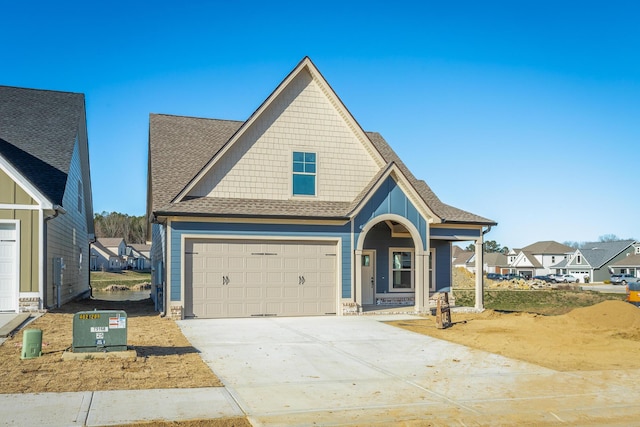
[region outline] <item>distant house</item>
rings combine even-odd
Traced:
[[[93,213],[84,94],[0,86],[0,266],[0,311],[13,312],[38,310],[61,305],[73,299],[89,294],[89,243],[94,237]]]
[[[553,269],[552,267],[561,261],[567,259],[574,250],[572,247],[553,241],[539,241],[523,248],[514,250],[509,253],[508,265],[510,273],[517,273],[525,277],[532,277],[538,275],[543,275],[550,274]]]
[[[123,257],[119,256],[117,252],[119,246],[111,246],[107,247],[104,243],[104,239],[97,239],[91,244],[90,251],[91,249],[90,258],[90,267],[92,271],[108,271],[121,270],[125,265]],[[121,239],[124,244],[123,239]]]
[[[470,265],[468,264],[475,254],[475,251],[467,251],[453,244],[452,249],[452,267],[455,268],[460,267],[469,269]]]
[[[640,242],[633,240],[619,240],[621,241],[601,242],[591,242],[582,244],[578,249],[574,249],[570,255],[564,260],[552,267],[556,273],[567,274],[571,274],[575,276],[582,282],[587,278],[592,282],[601,282],[610,279],[611,271],[615,269],[618,262],[625,260],[628,256],[640,254]],[[618,266],[617,269],[624,269],[632,267]]]
[[[483,269],[485,273],[493,273],[504,274],[508,273],[508,268],[507,257],[505,254],[498,252],[492,252],[490,253],[485,253],[483,261],[484,268]],[[469,261],[473,262],[473,259]]]
[[[630,254],[625,257],[614,263],[610,264],[610,266],[613,272],[612,274],[630,274],[639,279],[640,281],[640,244],[635,249],[635,253]]]
[[[149,270],[151,267],[150,254],[150,250],[151,246],[146,244],[129,244],[126,248],[126,260],[127,268],[138,270]]]
[[[120,257],[126,257],[127,245],[124,238],[110,238],[103,237],[95,240],[98,242],[104,247],[108,249],[115,254]]]

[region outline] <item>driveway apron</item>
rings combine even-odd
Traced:
[[[436,425],[518,425],[525,422],[541,425],[607,423],[612,424],[639,417],[640,411],[632,405],[640,396],[640,391],[634,381],[605,372],[563,373],[407,331],[383,323],[384,316],[322,317],[182,320],[177,323],[193,346],[199,349],[204,360],[218,376],[254,425],[357,425],[388,424],[418,420]],[[392,316],[395,321],[411,317]]]

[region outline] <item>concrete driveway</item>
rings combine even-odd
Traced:
[[[372,316],[327,317],[184,320],[178,322],[184,334],[201,353],[204,360],[219,377],[254,425],[351,425],[391,424],[418,419],[427,425],[596,425],[627,425],[631,419],[639,419],[640,411],[635,404],[640,398],[640,391],[634,382],[640,371],[563,373],[413,333],[380,322],[390,317]],[[394,320],[411,317],[392,316]]]

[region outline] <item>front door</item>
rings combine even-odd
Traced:
[[[362,270],[362,305],[369,305],[374,304],[375,292],[375,251],[363,251],[362,254],[361,266]]]

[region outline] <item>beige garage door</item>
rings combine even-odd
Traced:
[[[265,241],[248,241],[197,239],[188,239],[185,245],[185,316],[207,318],[265,316],[291,316],[336,314],[336,243]]]

